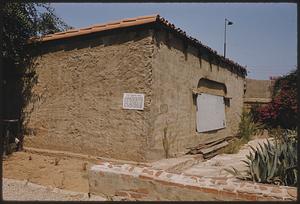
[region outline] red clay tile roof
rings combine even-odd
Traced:
[[[68,30],[64,32],[60,32],[48,35],[43,36],[40,38],[36,38],[32,40],[42,41],[42,42],[60,39],[66,38],[94,33],[103,31],[108,30],[112,30],[112,29],[128,27],[150,23],[156,22],[159,18],[159,15],[151,15],[149,16],[144,16],[133,18],[124,19],[117,21],[110,22],[103,24],[96,24],[89,27],[84,27],[86,28]]]
[[[157,22],[162,24],[166,26],[197,46],[205,47],[207,51],[218,58],[221,61],[227,64],[231,65],[245,76],[247,75],[246,68],[240,65],[229,59],[219,55],[216,51],[207,46],[202,44],[201,42],[196,39],[192,37],[187,35],[184,31],[179,28],[176,28],[174,24],[172,24],[158,14],[154,14],[156,15],[143,16],[132,18],[123,19],[118,21],[109,22],[104,24],[98,24],[83,28],[79,29],[74,29],[43,36],[39,38],[34,38],[30,40],[36,41],[43,42],[67,38],[99,32],[108,30],[112,30],[118,28],[122,28],[140,25]]]

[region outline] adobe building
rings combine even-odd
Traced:
[[[212,141],[234,135],[237,131],[243,104],[244,89],[246,69],[234,62],[219,55],[214,51],[197,40],[188,36],[181,30],[158,15],[153,15],[122,20],[98,25],[94,25],[90,27],[47,35],[35,40],[38,46],[33,49],[37,56],[34,65],[36,70],[37,82],[32,89],[32,99],[25,110],[25,124],[28,131],[24,142],[25,147],[55,150],[126,160],[139,161],[154,161],[167,157],[179,156],[187,152],[189,148],[205,142]]]

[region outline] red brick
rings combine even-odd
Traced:
[[[281,196],[280,196],[275,195],[271,197],[274,198],[278,200],[283,200],[285,199]]]
[[[219,191],[219,195],[223,198],[225,199],[226,198],[237,198],[237,193],[235,192],[230,191],[226,191],[222,190],[224,191]]]
[[[257,200],[257,196],[255,194],[243,193],[237,193],[238,196],[237,197],[238,199],[249,200],[253,200],[251,201],[256,200]]]
[[[143,175],[139,175],[139,178],[144,179],[150,180],[148,179],[153,180],[153,178],[148,176]]]
[[[168,173],[166,176],[166,177],[171,178],[172,176],[173,175]]]
[[[182,184],[172,182],[161,180],[156,180],[156,182],[166,185],[171,186],[184,187],[184,185]]]
[[[288,188],[287,191],[288,194],[293,197],[297,197],[297,189],[294,189]]]
[[[244,187],[246,184],[245,182],[244,182],[240,184],[240,188]]]
[[[132,177],[128,175],[124,174],[121,174],[121,178],[124,180],[128,180],[132,179]]]
[[[217,195],[219,191],[219,190],[211,188],[202,188],[202,190],[200,191],[207,193],[216,194]]]
[[[256,194],[263,194],[261,192],[257,192],[250,188],[251,189],[247,188],[242,188],[244,189],[237,189],[237,192],[240,193]]]
[[[99,175],[103,177],[104,176],[106,175],[102,172],[98,172]]]
[[[189,177],[197,182],[198,180],[198,178],[194,176]]]
[[[130,189],[130,191],[137,192],[138,193],[149,194],[149,191],[145,188],[140,188],[136,189]]]
[[[145,197],[144,195],[139,193],[129,192],[130,196],[131,197],[137,199],[139,199]]]
[[[97,165],[102,165],[106,162],[103,161],[97,161]]]
[[[273,187],[271,192],[274,193],[282,193],[282,190],[278,187]]]
[[[202,191],[202,188],[197,186],[186,185],[185,187],[189,189],[194,190]]]
[[[145,169],[141,172],[146,174],[153,175],[154,173],[154,172],[146,169]]]
[[[115,194],[116,196],[129,197],[129,194],[126,192],[122,191],[119,191],[115,192]]]
[[[227,186],[223,187],[224,192],[225,191],[229,191],[232,192],[236,189],[235,188],[230,186]]]
[[[225,177],[210,177],[211,179],[218,180],[227,180],[227,178]]]
[[[136,192],[147,194],[149,194],[149,190],[145,188],[140,188],[136,190],[138,191]]]
[[[159,171],[155,173],[156,178],[157,177],[163,173],[165,171]]]
[[[274,197],[270,196],[269,196],[263,195],[265,196],[257,196],[257,201],[278,201],[278,199]]]
[[[200,183],[201,182],[206,183],[208,181],[204,179],[199,179],[198,182]]]
[[[275,185],[267,184],[258,184],[259,186],[263,186],[268,188],[269,187],[273,187]]]
[[[264,186],[259,186],[259,189],[262,190],[267,190],[268,188]]]
[[[296,199],[288,198],[284,198],[284,200],[289,201],[294,201]]]
[[[227,181],[222,180],[218,180],[217,179],[216,184],[226,185],[227,183]]]

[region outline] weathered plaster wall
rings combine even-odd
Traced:
[[[239,116],[242,112],[244,89],[244,78],[228,70],[213,64],[212,65],[207,61],[198,57],[196,48],[189,45],[185,53],[185,47],[182,40],[170,34],[167,41],[167,34],[163,31],[157,31],[159,34],[154,35],[156,45],[153,60],[153,101],[151,105],[151,119],[153,126],[148,136],[148,145],[147,158],[152,161],[165,156],[163,144],[164,133],[169,139],[171,156],[182,153],[187,151],[187,147],[195,146],[205,141],[211,141],[232,135],[237,132],[238,124],[240,120]],[[192,90],[197,88],[199,80],[203,77],[225,84],[227,89],[227,96],[232,97],[230,101],[230,106],[226,108],[226,117],[227,127],[216,131],[212,131],[205,133],[196,133],[196,108],[195,97],[193,98]]]
[[[99,37],[89,38],[80,38],[68,44],[64,42],[52,49],[44,50],[44,54],[38,57],[35,64],[38,80],[32,91],[34,97],[25,110],[25,123],[28,130],[25,139],[25,146],[30,147],[66,151],[97,156],[136,161],[151,161],[164,158],[163,136],[166,135],[169,140],[171,157],[187,152],[187,147],[191,147],[203,142],[211,141],[229,136],[236,133],[243,104],[244,78],[228,70],[213,64],[211,65],[204,59],[200,60],[197,56],[197,50],[190,46],[184,52],[184,46],[181,40],[171,35],[170,44],[166,43],[165,32],[157,35],[152,31],[143,31],[119,31]],[[230,101],[230,106],[226,106],[226,116],[227,128],[202,134],[196,132],[196,106],[193,90],[197,89],[200,78],[206,78],[222,83],[226,85],[226,96],[233,97]],[[145,109],[142,111],[122,109],[122,97],[125,92],[145,93]],[[201,89],[223,95],[225,91],[213,86]]]
[[[25,146],[47,149],[60,150],[92,155],[128,160],[145,161],[146,136],[149,128],[148,118],[150,113],[151,93],[151,57],[153,53],[153,47],[152,38],[148,31],[130,31],[126,30],[91,39],[79,39],[67,45],[63,44],[62,49],[51,52],[46,50],[44,54],[37,58],[35,63],[38,83],[32,88],[33,98],[25,110],[26,115],[25,122],[29,131],[25,138]],[[122,100],[124,92],[145,94],[145,107],[144,111],[122,109]]]

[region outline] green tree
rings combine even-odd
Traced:
[[[70,28],[67,24],[63,22],[60,18],[56,16],[53,8],[49,4],[45,3],[17,3],[5,2],[1,7],[2,18],[3,46],[2,57],[8,60],[12,60],[16,64],[20,64],[24,63],[29,56],[26,50],[26,44],[30,38],[42,35],[49,34],[65,30]]]
[[[28,42],[30,38],[37,37],[44,35],[66,30],[71,28],[58,17],[56,15],[49,3],[36,3],[14,2],[5,1],[1,3],[0,7],[1,35],[1,53],[0,88],[0,99],[2,103],[0,106],[0,120],[7,119],[19,119],[22,131],[22,110],[24,106],[30,98],[31,87],[36,82],[36,78],[34,69],[31,65],[33,59],[28,49]],[[1,134],[3,137],[4,130],[1,124]]]

